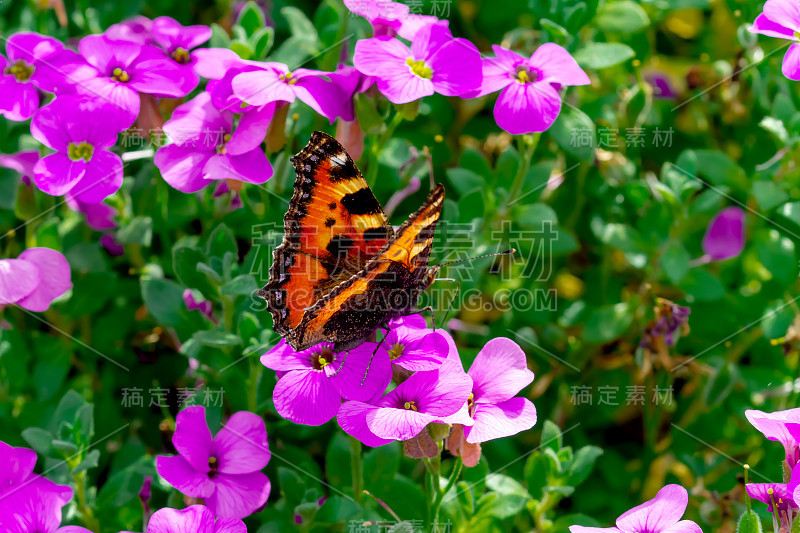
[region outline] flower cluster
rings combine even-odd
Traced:
[[[209,80],[204,91],[175,109],[163,127],[170,143],[157,151],[154,162],[170,185],[183,192],[196,192],[214,180],[233,180],[261,184],[272,176],[272,168],[261,145],[272,119],[286,121],[281,109],[298,99],[333,123],[338,117],[358,131],[353,102],[354,94],[370,91],[373,84],[389,101],[402,105],[436,93],[451,97],[474,98],[501,91],[494,111],[499,126],[513,134],[544,131],[553,123],[561,107],[560,91],[564,86],[590,84],[590,80],[566,50],[552,43],[542,45],[529,59],[495,45],[495,58],[482,58],[474,43],[453,36],[446,22],[431,16],[404,16],[405,4],[390,2],[396,10],[376,10],[349,2],[352,13],[364,16],[373,24],[374,36],[356,43],[352,66],[342,65],[334,72],[290,67],[284,63],[244,61],[229,49],[199,48],[212,37],[207,26],[183,26],[167,16],[151,20],[142,17],[109,27],[105,33],[85,36],[73,51],[55,39],[34,33],[16,33],[6,42],[6,57],[0,56],[0,114],[16,122],[31,119],[32,135],[52,152],[39,160],[34,151],[17,154],[42,192],[94,205],[118,190],[122,183],[123,162],[113,150],[118,134],[133,125],[162,124],[157,99],[186,97],[205,78]]]
[[[450,451],[463,457],[466,466],[475,466],[480,456],[480,443],[530,429],[536,423],[536,411],[529,399],[514,396],[533,381],[533,374],[527,367],[525,354],[518,345],[509,339],[499,338],[489,341],[478,355],[468,373],[464,372],[454,340],[446,331],[428,329],[422,316],[414,315],[391,320],[387,326],[388,331],[380,343],[367,342],[346,353],[334,353],[331,345],[324,343],[300,352],[295,351],[283,341],[261,358],[262,364],[278,372],[279,380],[274,391],[274,402],[279,415],[298,423],[313,425],[323,424],[335,416],[343,430],[369,446],[380,446],[395,441],[408,441],[416,438],[433,423],[454,425],[449,442]],[[388,393],[384,393],[393,381],[395,385]]]

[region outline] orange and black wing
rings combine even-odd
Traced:
[[[277,333],[285,335],[299,324],[306,309],[311,307],[334,287],[363,269],[371,258],[393,238],[393,232],[380,205],[352,160],[340,143],[330,136],[321,132],[314,132],[307,146],[292,159],[297,175],[289,208],[284,218],[284,241],[274,252],[269,282],[258,293],[266,299]]]
[[[308,310],[299,325],[290,334],[289,341],[295,349],[303,349],[324,341],[334,343],[336,351],[346,350],[356,346],[365,340],[379,327],[392,318],[414,313],[419,295],[431,282],[438,267],[429,268],[428,263],[436,225],[440,216],[444,198],[444,188],[438,184],[432,191],[423,206],[404,223],[397,232],[396,237],[389,242],[369,261],[364,270],[340,284]]]

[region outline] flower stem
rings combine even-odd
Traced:
[[[87,528],[92,531],[100,531],[100,525],[92,510],[86,503],[86,469],[76,474],[73,474],[73,478],[76,486],[77,506],[83,521]],[[70,465],[71,470],[75,468],[79,462],[74,465]]]
[[[250,370],[247,385],[247,394],[248,410],[251,412],[258,413],[258,388],[261,375],[264,367],[263,367],[258,359],[254,357],[250,357]]]
[[[523,158],[508,194],[508,201],[514,201],[521,189],[526,175],[530,167],[531,161],[541,136],[541,132],[536,133],[523,135],[518,137],[520,152]]]
[[[361,502],[363,487],[363,467],[361,454],[362,450],[361,442],[354,437],[350,436],[349,438],[351,447],[351,467],[352,477],[354,496],[357,503]]]
[[[457,457],[453,470],[444,489],[438,493],[433,508],[433,523],[434,525],[438,524],[439,512],[445,496],[452,488],[458,480],[462,470],[463,464],[461,457]]]

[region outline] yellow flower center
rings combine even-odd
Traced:
[[[413,411],[418,412],[418,409],[416,405],[415,406],[415,401],[408,401],[404,403],[404,408],[408,410],[412,410]]]
[[[190,62],[190,56],[189,51],[183,48],[179,47],[172,52],[171,57],[177,62],[181,64],[186,64]]]
[[[119,66],[112,71],[112,78],[117,81],[124,83],[129,82],[130,78],[126,71],[122,70]]]
[[[224,154],[227,152],[226,148],[226,144],[229,142],[232,137],[232,135],[230,134],[226,134],[223,136],[223,140],[222,144],[217,147],[216,150],[218,154]]]
[[[292,72],[288,72],[280,75],[280,79],[286,82],[287,84],[292,85],[296,84],[297,80],[298,79],[294,78]]]
[[[18,60],[12,64],[8,65],[4,71],[5,75],[12,75],[20,82],[24,82],[30,79],[34,71],[34,67],[22,60]]]
[[[397,343],[399,344],[394,344],[392,347],[389,351],[389,353],[391,360],[394,360],[402,356],[404,348],[404,345]]]
[[[209,469],[209,476],[212,477],[216,474],[218,466],[216,457],[212,456],[213,457],[210,457],[208,461]]]
[[[536,81],[538,77],[537,73],[529,71],[527,67],[523,66],[518,66],[515,78],[518,83],[524,84],[531,83]]]
[[[94,147],[86,142],[82,142],[78,144],[74,143],[70,143],[68,147],[68,157],[74,161],[78,161],[82,159],[88,162],[92,159]]]
[[[424,60],[415,60],[410,57],[406,59],[406,63],[409,67],[411,72],[415,75],[421,78],[426,79],[432,79],[432,69],[428,66],[426,64]]]
[[[319,370],[323,370],[327,366],[333,363],[335,359],[335,356],[332,350],[329,347],[325,346],[316,354],[312,356],[311,362],[314,369]]]

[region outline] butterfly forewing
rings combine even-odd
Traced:
[[[424,205],[403,224],[397,232],[396,237],[390,241],[372,258],[361,272],[338,285],[305,313],[299,325],[290,333],[288,340],[296,350],[303,349],[324,341],[334,343],[337,351],[348,349],[361,343],[380,326],[392,318],[416,312],[416,303],[420,293],[426,289],[432,279],[428,266],[434,232],[441,213],[444,197],[444,188],[438,184],[430,194]]]
[[[393,238],[393,233],[379,204],[352,160],[338,141],[322,132],[314,132],[307,146],[292,159],[297,175],[289,208],[284,218],[284,241],[274,252],[269,282],[259,293],[267,301],[277,332],[284,335],[300,324],[305,312],[337,285],[361,271],[372,257]]]

